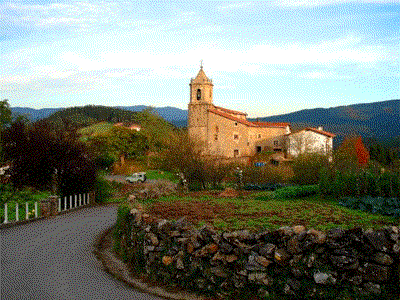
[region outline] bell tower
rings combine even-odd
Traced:
[[[188,105],[188,132],[191,139],[201,143],[207,143],[208,109],[213,107],[213,85],[212,81],[206,75],[203,69],[203,64],[201,63],[200,69],[196,77],[191,79],[190,84],[190,101]]]

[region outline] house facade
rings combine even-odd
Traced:
[[[230,159],[241,159],[245,161],[256,154],[266,150],[271,150],[275,152],[284,153],[287,147],[287,141],[291,134],[290,123],[280,122],[254,122],[247,120],[247,114],[245,113],[217,106],[213,104],[213,81],[207,77],[201,65],[199,72],[196,77],[191,79],[190,86],[190,100],[188,106],[188,132],[190,139],[196,142],[202,149],[202,154],[206,156],[218,157]],[[322,138],[320,143],[326,143]],[[316,145],[313,149],[319,148]]]
[[[286,153],[288,158],[294,158],[301,154],[306,153],[318,153],[324,155],[329,155],[330,157],[333,149],[333,139],[335,135],[329,132],[324,131],[322,127],[316,128],[306,128],[297,132],[286,135]]]

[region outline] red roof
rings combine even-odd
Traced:
[[[320,134],[325,135],[329,137],[333,137],[332,138],[336,136],[335,134],[325,131],[316,129],[317,128],[306,128],[303,130],[307,130],[315,132]]]
[[[290,125],[290,123],[282,122],[261,122],[257,121],[251,122],[259,127],[286,127]]]
[[[222,107],[216,106],[214,104],[214,108],[221,110],[224,112],[232,114],[247,115],[246,113],[241,112],[233,110],[227,109]]]
[[[258,126],[244,119],[241,119],[239,118],[226,113],[225,113],[213,108],[209,108],[208,111],[226,118],[232,120],[250,127],[258,127]]]

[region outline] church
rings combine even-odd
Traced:
[[[191,79],[190,86],[190,101],[188,105],[188,130],[189,138],[202,147],[202,154],[206,156],[240,160],[244,162],[248,162],[250,158],[256,154],[265,150],[273,151],[287,157],[287,153],[296,153],[296,151],[288,151],[293,143],[288,143],[292,134],[289,123],[279,122],[252,122],[247,119],[247,114],[245,113],[217,106],[213,104],[213,81],[207,77],[202,65],[196,77]],[[327,152],[331,149],[333,134],[323,131],[322,128],[308,128],[304,131],[318,136],[318,145],[311,148]]]

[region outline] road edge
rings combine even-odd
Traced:
[[[180,300],[206,300],[207,298],[191,293],[185,291],[175,292],[169,292],[160,287],[151,286],[140,278],[133,277],[129,270],[128,266],[115,255],[112,249],[112,234],[115,224],[98,234],[93,245],[93,253],[102,263],[104,270],[129,286],[152,295],[153,295],[167,299]]]

